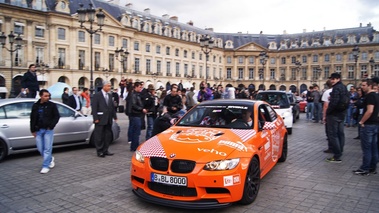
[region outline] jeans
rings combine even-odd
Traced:
[[[315,119],[315,123],[316,122],[318,123],[321,118],[322,104],[320,103],[313,103],[313,108],[312,115],[313,115]]]
[[[53,130],[41,129],[40,130],[36,132],[36,143],[38,151],[39,151],[43,158],[43,161],[42,168],[49,168],[49,164],[51,163],[52,159],[52,148],[53,144],[54,132]]]
[[[146,140],[150,139],[152,137],[153,127],[154,122],[155,118],[154,116],[145,116],[147,117],[147,121],[146,136]]]
[[[308,120],[312,120],[313,116],[313,112],[314,104],[313,102],[308,102],[307,105],[306,119]]]
[[[365,171],[374,170],[376,170],[377,165],[378,161],[378,141],[377,143],[378,137],[378,125],[364,125],[361,129],[360,138],[361,136],[361,145],[363,153],[363,159],[362,164],[360,168],[361,169]]]
[[[348,106],[347,113],[345,121],[345,124],[349,126],[352,126],[357,124],[357,122],[355,118],[354,120],[354,116],[353,116],[356,110],[356,107],[355,109],[354,105],[349,104],[351,105]]]
[[[343,119],[333,115],[327,115],[326,117],[326,121],[328,124],[328,131],[327,129],[328,137],[329,141],[332,146],[333,154],[334,152],[334,157],[335,159],[339,159],[341,158],[345,142],[344,127],[344,121]]]
[[[128,141],[131,141],[131,145],[130,149],[131,151],[135,151],[139,145],[139,137],[141,133],[141,130],[142,120],[140,116],[129,116],[129,122],[128,137]]]

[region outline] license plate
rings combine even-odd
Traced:
[[[185,177],[173,176],[167,175],[163,175],[155,173],[151,173],[151,181],[154,182],[166,184],[170,185],[183,186],[187,186],[187,178]]]

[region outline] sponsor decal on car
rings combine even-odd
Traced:
[[[244,151],[247,152],[247,147],[241,142],[240,141],[236,142],[221,140],[218,143],[218,145],[224,145],[229,147],[232,148],[236,149],[240,151]]]
[[[279,147],[281,139],[280,132],[276,130],[277,131],[273,132],[272,137],[272,159],[275,163],[278,159],[279,153]]]
[[[241,142],[246,142],[248,140],[252,137],[256,135],[256,131],[251,129],[252,130],[248,129],[246,130],[244,129],[231,129],[231,131],[239,137],[243,141]]]
[[[224,181],[224,186],[231,186],[236,185],[241,183],[240,175],[238,174],[236,175],[225,176],[223,177]]]
[[[197,128],[193,128],[195,129],[189,129],[183,130],[179,133],[175,132],[169,139],[177,142],[186,143],[190,143],[209,142],[215,140],[221,136],[217,134],[221,132],[220,131],[209,129]]]
[[[224,152],[219,151],[214,149],[206,149],[202,148],[198,148],[196,149],[200,152],[210,153],[222,156],[224,156],[224,157],[228,155]]]
[[[154,136],[144,143],[141,146],[139,151],[146,157],[159,157],[166,158],[166,154],[160,141],[158,137],[156,136]]]

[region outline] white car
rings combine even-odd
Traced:
[[[264,101],[270,104],[279,115],[283,118],[285,126],[287,130],[288,134],[292,134],[293,119],[293,115],[292,106],[291,106],[287,96],[286,92],[282,91],[270,90],[266,90],[268,91],[261,91],[257,94],[256,99]]]

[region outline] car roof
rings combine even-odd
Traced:
[[[8,99],[0,99],[0,105],[3,105],[11,103],[29,102],[36,102],[40,99],[30,98],[10,98]],[[49,100],[52,102],[57,103],[61,103],[53,100]]]
[[[261,91],[257,93],[277,93],[286,94],[286,92],[284,91],[270,90],[264,90],[266,91]]]

